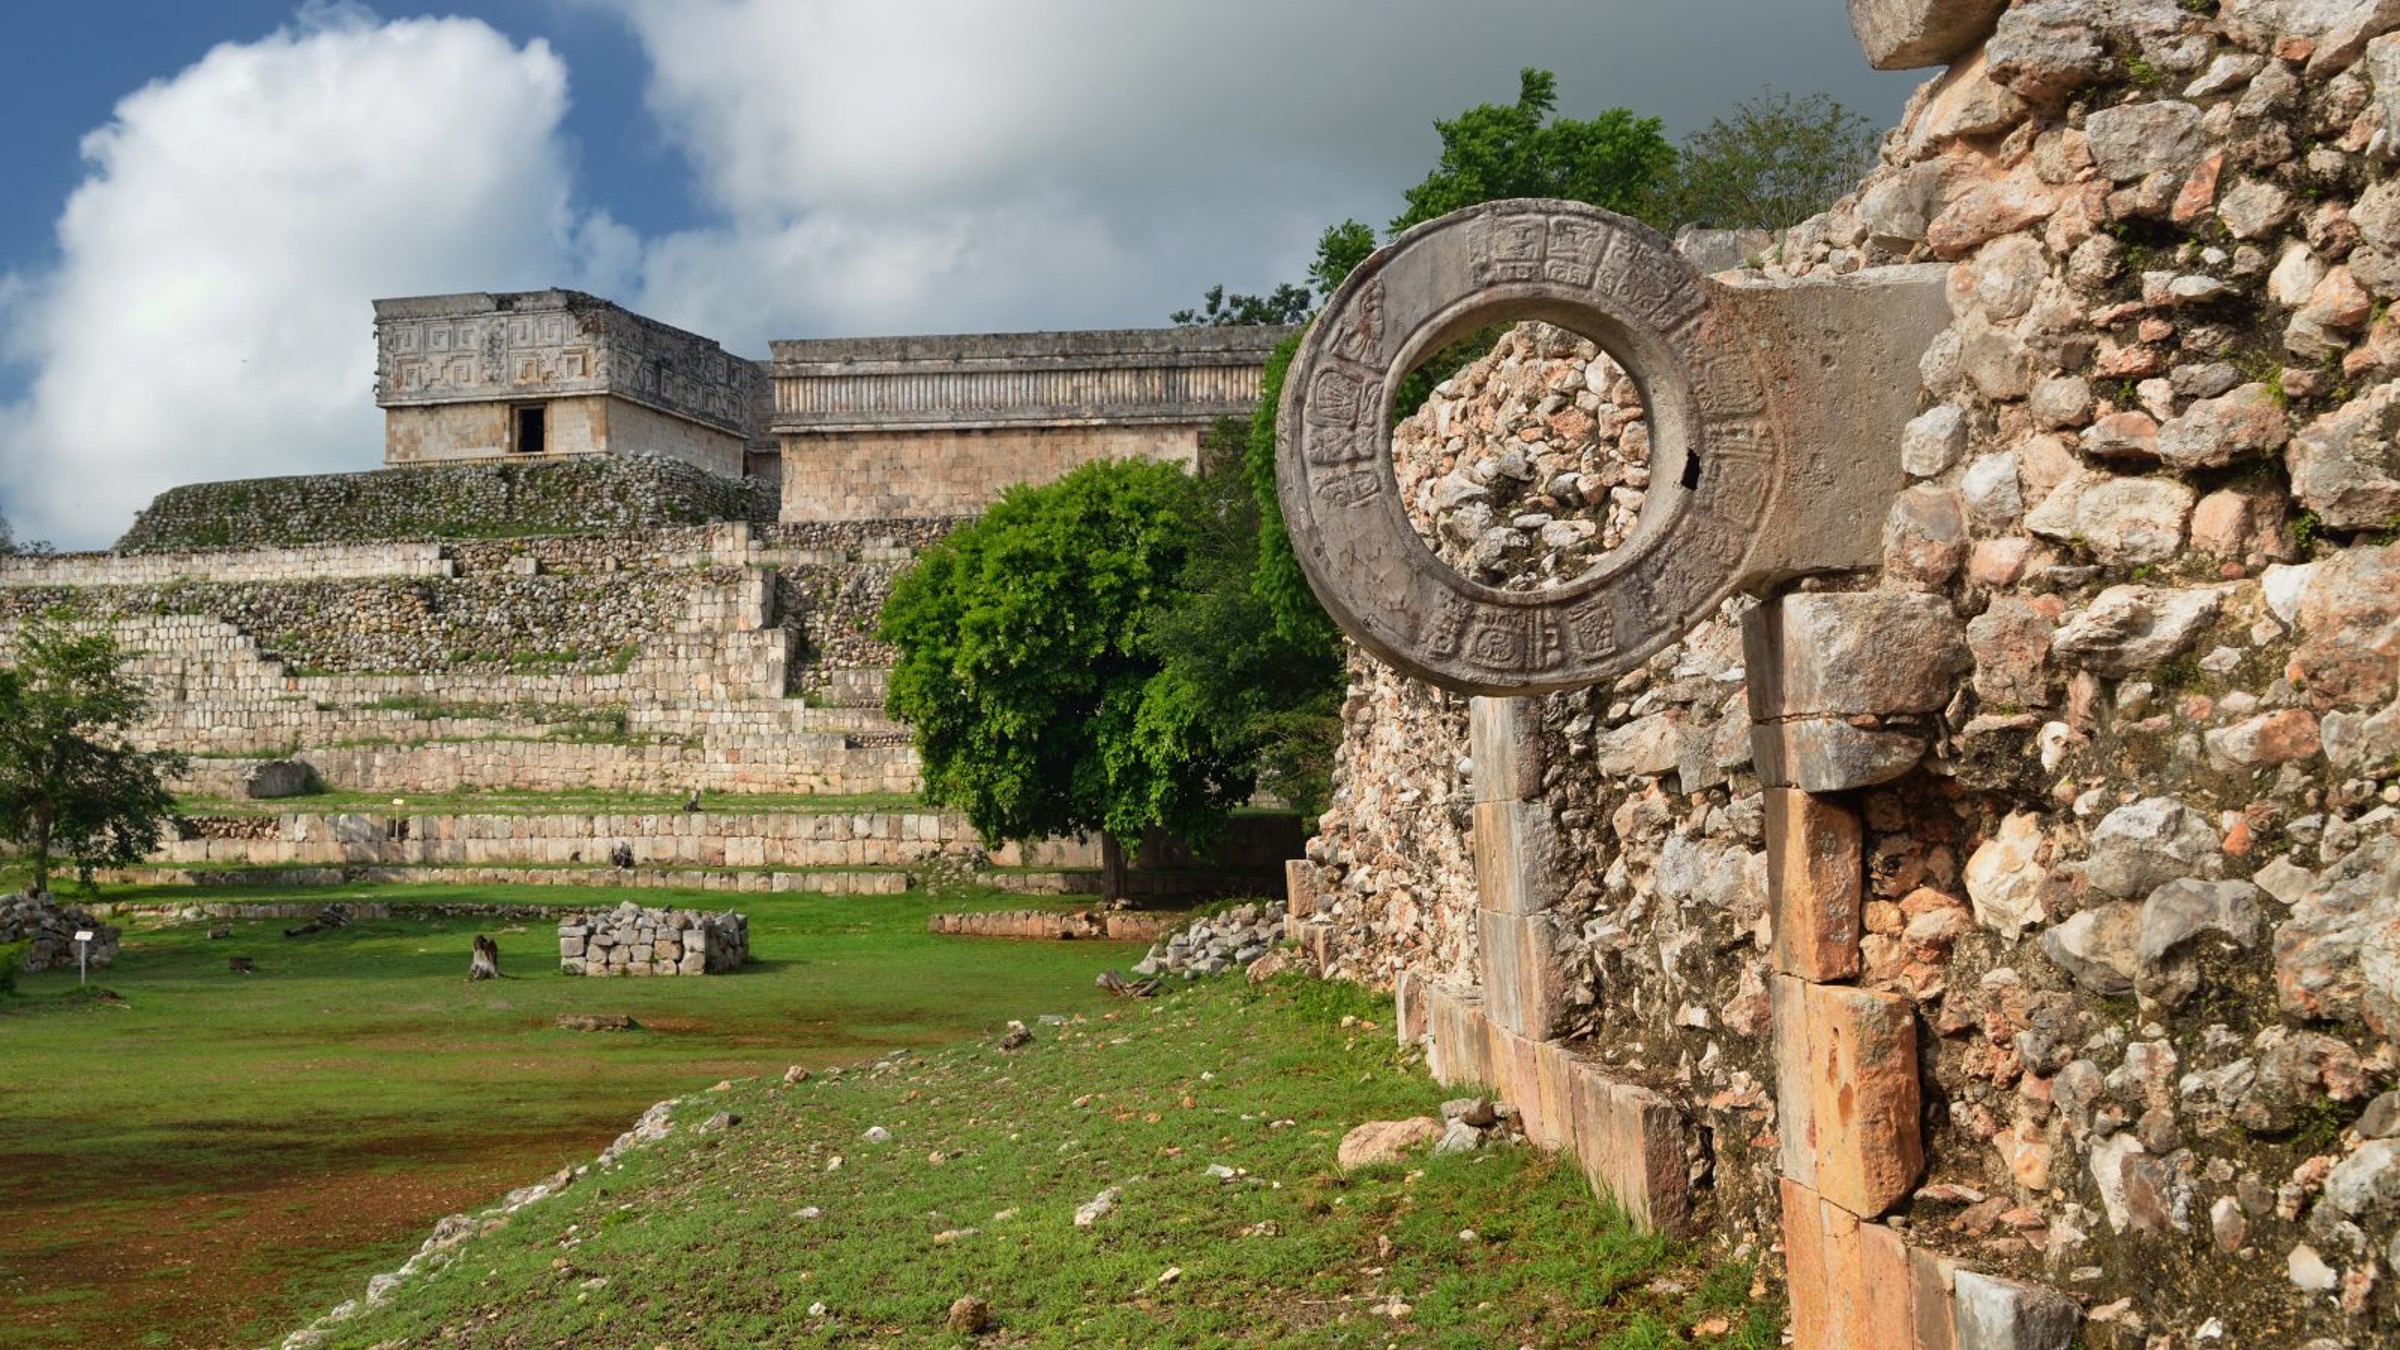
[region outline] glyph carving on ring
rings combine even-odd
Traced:
[[[1781,476],[1782,449],[1767,413],[1767,394],[1732,322],[1710,306],[1708,286],[1659,234],[1633,220],[1581,203],[1518,199],[1469,208],[1413,229],[1352,272],[1310,329],[1287,374],[1278,415],[1278,493],[1295,551],[1319,600],[1354,639],[1402,672],[1456,691],[1488,695],[1534,694],[1587,685],[1627,671],[1704,619],[1733,588],[1756,544]],[[1506,591],[1471,581],[1435,557],[1407,520],[1392,462],[1390,424],[1396,386],[1427,355],[1492,322],[1533,319],[1594,339],[1634,378],[1653,430],[1650,487],[1636,528],[1589,571],[1550,590]]]

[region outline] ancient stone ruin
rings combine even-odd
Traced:
[[[739,970],[748,960],[747,916],[731,911],[716,914],[644,908],[629,902],[607,912],[567,914],[557,926],[561,971],[570,975],[607,976],[658,976],[723,974]]]
[[[85,909],[60,905],[49,897],[15,893],[0,897],[0,947],[26,943],[20,967],[26,972],[77,968],[79,957],[75,936],[79,931],[94,934],[81,956],[93,970],[114,964],[121,947],[121,929],[100,922]]]
[[[1878,65],[1940,66],[1855,194],[1776,240],[1757,269],[1702,278],[1638,226],[1551,203],[1500,205],[1425,227],[1358,271],[1327,310],[1287,385],[1281,487],[1303,566],[1358,642],[1335,803],[1290,888],[1304,951],[1321,971],[1393,988],[1403,1037],[1425,1040],[1439,1077],[1499,1088],[1526,1124],[1652,1224],[1782,1260],[1798,1346],[2368,1346],[2400,1329],[2400,780],[2400,587],[2400,472],[2387,405],[2400,404],[2400,174],[2400,8],[2281,0],[1852,0],[1854,24]],[[1385,410],[1398,374],[1460,330],[1531,320],[1385,440]],[[1582,462],[1638,421],[1651,441],[1642,498],[1582,499]],[[1474,427],[1519,434],[1526,479],[1477,473]],[[1582,335],[1633,379],[1602,386],[1561,328]],[[1526,361],[1547,361],[1544,396],[1524,403]],[[1615,543],[1548,526],[1586,519]]]

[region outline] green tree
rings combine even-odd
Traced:
[[[1176,326],[1252,326],[1293,324],[1303,322],[1311,311],[1311,294],[1307,288],[1283,282],[1266,296],[1236,293],[1229,295],[1221,284],[1206,290],[1201,308],[1175,311],[1169,317]]]
[[[1408,207],[1390,224],[1391,235],[1451,212],[1488,201],[1529,197],[1576,200],[1645,219],[1654,219],[1677,156],[1656,118],[1642,118],[1623,108],[1610,108],[1589,119],[1555,119],[1555,78],[1550,72],[1529,67],[1520,72],[1520,93],[1514,105],[1481,104],[1435,126],[1443,144],[1438,166],[1404,195]]]
[[[28,622],[18,635],[19,663],[0,670],[0,836],[18,845],[31,870],[31,890],[47,891],[55,857],[70,859],[87,887],[96,867],[130,865],[157,848],[176,807],[164,780],[183,771],[185,760],[176,753],[136,749],[123,734],[148,711],[148,693],[124,670],[127,655],[108,631],[78,632],[56,615]]]
[[[1679,154],[1668,199],[1672,221],[1719,228],[1784,229],[1826,209],[1848,192],[1874,163],[1880,138],[1872,123],[1821,93],[1800,98],[1782,92],[1765,92],[1737,104],[1733,112],[1686,138]]]
[[[1309,276],[1319,295],[1329,299],[1349,274],[1375,250],[1377,243],[1373,228],[1355,219],[1346,219],[1339,224],[1327,228],[1320,237],[1316,254],[1309,270]]]
[[[886,709],[915,729],[929,800],[959,807],[986,841],[1101,832],[1110,895],[1123,894],[1123,842],[1154,824],[1201,843],[1211,839],[1252,788],[1245,747],[1221,740],[1221,729],[1191,695],[1189,675],[1168,671],[1151,634],[1156,613],[1179,598],[1184,570],[1198,543],[1199,485],[1171,464],[1113,460],[1086,465],[1052,484],[1012,488],[982,518],[931,549],[896,584],[883,612],[882,632],[898,648]]]

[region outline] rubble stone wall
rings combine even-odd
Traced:
[[[726,974],[739,970],[748,960],[747,916],[731,911],[709,915],[689,910],[647,909],[628,903],[608,912],[566,915],[558,925],[561,968],[565,974],[597,976],[657,976]]]
[[[1963,47],[1901,22],[1951,64],[1921,91],[1857,194],[1781,239],[1769,276],[1830,276],[1900,261],[1950,263],[1952,325],[1923,361],[1922,413],[1891,447],[1910,484],[1890,505],[1881,568],[1729,610],[1616,682],[1531,705],[1539,775],[1521,799],[1555,903],[1543,912],[1555,1036],[1521,1043],[1501,1035],[1488,868],[1464,707],[1357,660],[1338,795],[1292,898],[1325,969],[1399,989],[1403,1024],[1453,1053],[1447,1071],[1508,1077],[1570,1106],[1583,1065],[1664,1096],[1708,1143],[1687,1197],[1702,1232],[1787,1261],[1803,1344],[1865,1344],[1890,1309],[1935,1308],[1961,1343],[2005,1323],[2013,1344],[2104,1345],[2378,1345],[2400,1327],[2400,716],[2394,666],[2400,655],[2400,318],[2400,10],[2363,3],[2027,0],[1985,7]],[[1828,1142],[1834,1090],[1894,1131],[1879,1148]],[[1940,6],[1860,3],[1852,9],[1927,14]],[[1517,566],[1538,567],[1538,528]]]

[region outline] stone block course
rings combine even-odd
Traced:
[[[1780,972],[1818,982],[1852,978],[1859,973],[1864,871],[1861,824],[1854,812],[1839,804],[1789,787],[1765,790],[1767,853],[1773,928],[1773,961]]]
[[[1781,974],[1773,978],[1780,1142],[1783,1174],[1864,1218],[1880,1216],[1911,1191],[1923,1173],[1925,1160],[1914,1011],[1907,998],[1844,986],[1811,984]]]

